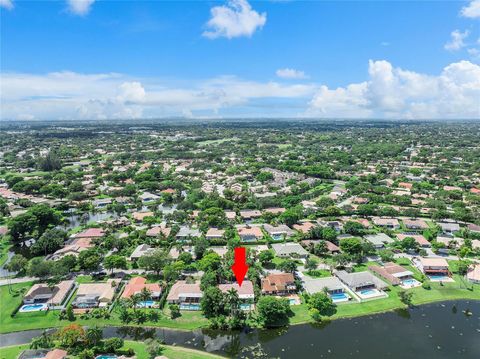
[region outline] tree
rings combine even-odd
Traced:
[[[209,244],[208,240],[204,237],[201,237],[196,239],[194,247],[194,252],[197,259],[198,260],[202,259],[202,256],[203,258],[205,252],[209,246]]]
[[[113,269],[126,269],[127,267],[127,262],[125,257],[120,255],[111,255],[107,257],[106,257],[103,262],[105,269],[109,269],[113,274]]]
[[[80,252],[78,258],[78,265],[79,265],[81,269],[91,271],[96,270],[99,266],[101,262],[101,258],[99,254],[98,253],[96,248],[90,248],[92,249],[85,250]]]
[[[413,294],[414,293],[403,290],[398,292],[399,297],[402,303],[406,304],[407,306],[411,306],[412,304],[412,298]]]
[[[74,311],[73,310],[73,306],[70,304],[68,304],[66,308],[66,316],[69,321],[74,321],[75,319]]]
[[[297,268],[297,264],[294,260],[288,259],[283,261],[278,265],[278,267],[279,269],[285,272],[293,273],[295,272]]]
[[[35,255],[45,255],[53,253],[61,247],[67,239],[67,232],[55,228],[47,229],[35,242],[30,248],[30,251]]]
[[[146,270],[153,271],[158,275],[168,262],[168,254],[161,250],[155,250],[153,253],[140,257],[138,261],[138,266]]]
[[[28,275],[33,277],[37,277],[41,279],[45,279],[51,276],[53,271],[54,263],[55,262],[46,261],[42,258],[38,257],[34,257],[36,258],[31,259],[29,263],[28,262],[27,273]]]
[[[288,300],[284,298],[278,298],[271,296],[262,296],[257,303],[258,316],[264,327],[269,328],[281,326],[288,324],[291,313],[290,305]]]
[[[112,337],[105,340],[104,341],[104,348],[105,352],[110,353],[114,353],[118,350],[124,346],[124,340],[120,338],[116,337]]]
[[[210,287],[205,290],[203,296],[201,300],[201,308],[205,317],[210,318],[225,314],[224,301],[223,294],[218,287]]]
[[[5,266],[5,270],[6,269],[11,272],[21,272],[25,271],[28,262],[26,258],[20,254],[15,254]]]
[[[175,319],[181,315],[179,305],[175,304],[171,304],[169,305],[170,315],[171,319]]]
[[[311,295],[308,300],[308,306],[311,312],[313,318],[318,321],[321,319],[321,316],[331,316],[336,313],[336,306],[333,302],[331,298],[324,292],[318,292]]]
[[[8,224],[9,232],[14,242],[19,242],[23,240],[26,235],[34,232],[38,225],[38,221],[36,217],[28,212],[16,217],[10,220]]]
[[[274,256],[273,252],[270,250],[265,250],[260,252],[258,257],[260,262],[264,265],[268,264],[273,260]]]
[[[460,260],[457,265],[457,269],[458,273],[459,274],[463,276],[467,274],[471,263],[467,260]]]
[[[45,157],[39,159],[39,168],[43,171],[56,171],[61,169],[62,168],[62,164],[60,159],[56,151],[49,151]]]
[[[199,270],[204,271],[211,270],[215,271],[216,270],[220,267],[221,263],[221,258],[218,254],[214,252],[211,252],[206,255],[198,262],[197,267]]]
[[[33,338],[30,345],[30,349],[48,349],[53,348],[55,344],[53,340],[51,335],[50,335],[45,331],[44,331],[41,336]]]
[[[342,251],[349,255],[354,256],[362,253],[362,243],[360,239],[355,237],[353,238],[346,238],[341,240],[340,243],[340,247]]]
[[[85,336],[86,338],[87,344],[90,346],[96,346],[100,343],[103,338],[103,333],[101,329],[97,326],[95,325],[92,327],[87,328]]]
[[[211,270],[207,270],[201,278],[200,288],[203,291],[210,287],[215,286],[218,284],[217,274],[215,271]]]
[[[364,234],[365,233],[365,229],[362,224],[354,221],[347,221],[344,225],[343,229],[345,232],[354,236],[360,236]]]
[[[163,348],[161,344],[158,340],[149,338],[145,340],[145,348],[151,359],[155,358],[156,357],[163,352]]]
[[[401,242],[401,244],[402,248],[406,251],[410,251],[412,250],[414,251],[418,251],[419,246],[415,239],[412,237],[405,237]]]
[[[314,254],[318,256],[325,256],[328,252],[328,247],[326,242],[322,240],[316,244],[314,245],[313,250]]]
[[[308,258],[307,259],[305,263],[305,268],[309,271],[314,270],[316,269],[318,265],[318,261],[314,259]]]
[[[85,342],[85,331],[81,325],[75,324],[71,324],[62,328],[57,331],[56,335],[60,342],[61,346],[68,348],[72,348],[76,346],[81,343]]]
[[[49,226],[55,226],[61,223],[62,216],[56,211],[48,206],[48,205],[42,204],[33,206],[29,209],[27,213],[29,213],[36,217],[38,223],[37,228],[41,235]]]

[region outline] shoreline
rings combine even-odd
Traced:
[[[293,326],[331,322],[356,318],[360,318],[372,315],[380,315],[386,313],[392,312],[399,309],[415,309],[415,308],[436,303],[449,303],[457,301],[467,301],[480,302],[480,299],[469,299],[467,298],[463,299],[459,298],[457,299],[434,300],[410,306],[412,307],[401,306],[385,310],[375,311],[370,313],[366,313],[358,315],[348,315],[332,318],[326,318],[320,322],[316,322],[311,320],[292,323],[285,327],[286,328]],[[125,327],[164,330],[168,330],[180,332],[193,332],[197,330],[210,329],[207,327],[199,327],[194,329],[174,328],[146,325],[148,326],[132,325],[104,325],[99,328],[120,328]],[[0,337],[16,333],[25,333],[35,331],[46,331],[61,328],[64,326],[54,326],[52,327],[38,328],[0,333]],[[266,330],[274,330],[282,327],[276,328],[253,328],[251,329]],[[0,348],[4,348],[17,345],[27,344],[29,343],[19,343],[14,345],[4,346],[3,347],[0,342]]]

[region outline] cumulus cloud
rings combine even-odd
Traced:
[[[307,77],[304,71],[288,68],[282,68],[284,69],[279,69],[276,71],[276,75],[281,78],[290,79],[303,79],[307,78]]]
[[[266,22],[266,13],[261,14],[252,9],[247,0],[229,0],[226,5],[213,7],[210,11],[211,13],[211,19],[206,23],[207,30],[203,32],[203,36],[212,39],[222,37],[231,38],[244,36],[251,37],[256,30],[262,28]]]
[[[67,0],[68,8],[71,13],[76,15],[83,16],[89,13],[90,10],[95,0]]]
[[[307,114],[311,116],[334,117],[343,117],[402,118],[416,118],[433,119],[456,118],[480,118],[480,66],[467,61],[462,61],[446,66],[438,76],[426,75],[393,67],[388,61],[369,61],[369,79],[363,83],[352,84],[334,89],[322,86],[312,99]]]
[[[471,18],[479,18],[480,16],[480,0],[471,0],[471,2],[466,6],[462,7],[460,14],[464,17]]]
[[[0,0],[0,7],[3,8],[10,10],[13,9],[14,5],[13,7],[13,2],[10,0]]]
[[[445,49],[451,51],[456,51],[466,46],[464,42],[464,40],[468,37],[469,33],[468,29],[463,32],[462,32],[458,30],[455,30],[451,32],[451,37],[450,39],[444,46]]]

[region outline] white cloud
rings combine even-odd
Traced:
[[[118,97],[119,100],[127,102],[143,102],[145,99],[145,94],[146,96],[145,90],[140,82],[134,81],[136,82],[125,82],[120,85],[120,93]]]
[[[438,76],[432,76],[395,68],[388,61],[369,61],[369,77],[368,81],[334,89],[322,86],[311,101],[307,115],[311,116],[360,118],[365,117],[392,118],[416,118],[433,119],[456,118],[480,118],[480,66],[467,61],[462,61],[446,66]]]
[[[462,7],[461,11],[461,15],[464,17],[473,18],[479,18],[480,16],[480,0],[471,0],[471,1],[468,6]]]
[[[76,15],[83,16],[89,13],[91,7],[95,1],[96,0],[67,0],[68,8],[70,12]]]
[[[9,10],[13,9],[14,6],[12,0],[0,0],[0,8],[4,8]]]
[[[276,71],[276,75],[281,78],[290,79],[303,79],[307,78],[307,77],[304,71],[288,68],[282,68],[284,69],[279,69]]]
[[[464,41],[468,36],[470,31],[466,30],[463,32],[458,31],[460,30],[455,30],[451,32],[451,39],[444,46],[445,49],[450,51],[454,51],[459,50],[464,47],[466,46],[464,42]]]
[[[250,37],[258,29],[262,28],[266,22],[266,13],[260,14],[254,10],[251,7],[247,0],[229,0],[226,5],[213,7],[210,11],[212,16],[205,26],[209,29],[203,32],[203,36],[213,39],[221,37],[231,38],[245,36]]]

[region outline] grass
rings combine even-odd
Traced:
[[[8,257],[8,252],[12,245],[9,243],[4,239],[3,238],[0,242],[0,266],[4,266],[2,265],[7,261]]]
[[[221,358],[221,356],[208,353],[197,350],[174,346],[163,345],[164,349],[161,354],[166,356],[170,359],[200,359]],[[12,346],[0,348],[0,359],[10,359],[17,358],[23,350],[29,349],[29,344],[23,344],[25,345]],[[132,341],[125,341],[124,349],[132,348],[135,352],[137,359],[148,359],[150,358],[145,348],[144,343]],[[71,358],[78,358],[74,356]]]

